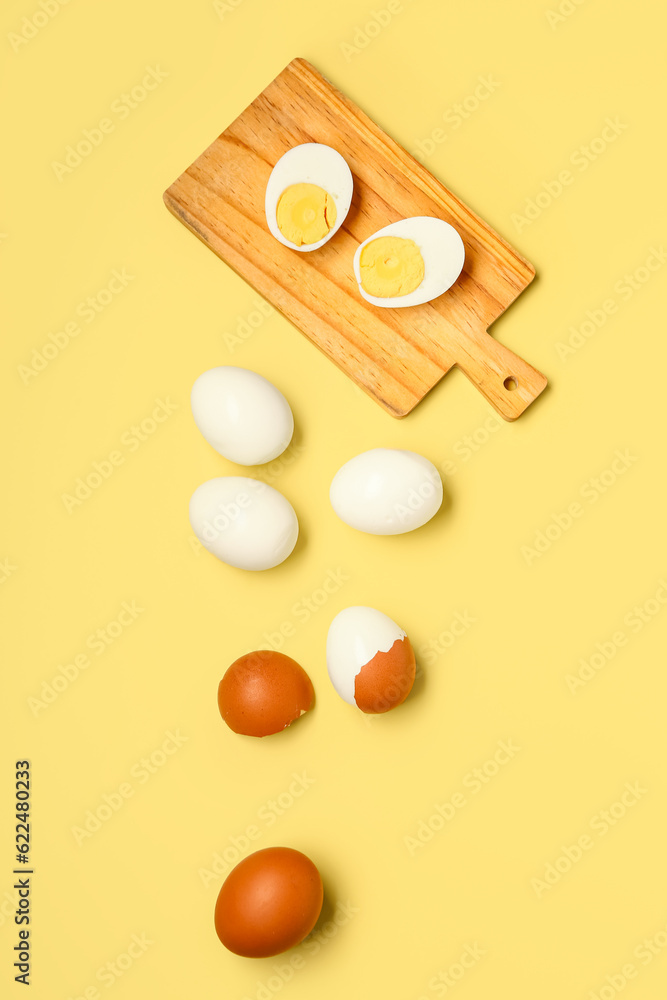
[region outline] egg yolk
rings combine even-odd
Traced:
[[[281,195],[277,203],[276,216],[277,225],[284,237],[296,246],[307,245],[318,242],[326,236],[336,222],[336,209],[334,200],[330,194],[316,184],[300,183],[288,187]]]
[[[417,245],[411,239],[389,236],[384,236],[370,241],[363,249],[360,256],[361,286],[367,294],[381,298],[399,297],[409,294],[417,289],[424,279],[425,270],[423,258]]]

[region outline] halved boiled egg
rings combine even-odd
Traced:
[[[273,236],[287,247],[304,252],[315,250],[325,244],[340,228],[349,211],[353,190],[353,178],[349,167],[342,155],[329,146],[318,143],[305,143],[288,150],[275,164],[268,181],[265,198],[265,211],[268,227]]]
[[[422,216],[399,220],[383,228],[367,239],[358,248],[353,261],[354,272],[362,297],[373,305],[384,307],[404,307],[422,304],[440,296],[456,282],[463,268],[465,251],[461,236],[453,226],[438,218]]]

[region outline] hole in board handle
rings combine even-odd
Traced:
[[[503,384],[506,390],[510,391],[514,391],[518,388],[519,384],[517,379],[513,376],[509,376],[504,380]]]

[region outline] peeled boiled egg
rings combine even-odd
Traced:
[[[312,707],[314,699],[313,685],[308,675],[298,663],[287,655],[274,650],[258,650],[244,655],[234,661],[226,671],[218,689],[218,706],[223,719],[235,733],[251,736],[262,737],[280,732]]]
[[[235,954],[246,957],[270,957],[282,953],[302,941],[314,927],[320,914],[323,901],[323,885],[315,864],[304,854],[294,849],[285,847],[269,847],[249,855],[232,870],[221,887],[215,907],[215,929],[223,945]]]
[[[294,428],[293,412],[283,394],[268,380],[254,371],[234,366],[219,366],[204,372],[194,383],[191,394],[191,405],[195,423],[208,443],[230,461],[249,466],[270,462],[283,452],[291,440]]]
[[[349,211],[353,190],[353,179],[350,169],[342,155],[329,146],[318,143],[305,143],[289,149],[275,164],[268,181],[265,198],[265,210],[268,227],[273,236],[287,247],[304,252],[315,250],[325,244],[340,228]]]
[[[378,610],[364,606],[353,606],[343,610],[333,620],[328,632],[326,651],[328,673],[336,691],[345,701],[369,714],[384,713],[401,704],[409,694],[415,679],[415,657],[407,634],[390,618]]]
[[[380,448],[376,448],[358,455],[342,466],[333,478],[330,489],[330,501],[335,512],[345,523],[358,530],[373,534],[386,535],[405,533],[426,524],[439,510],[443,497],[443,486],[438,470],[428,459],[412,451]]]
[[[364,241],[356,250],[353,265],[361,296],[372,304],[381,307],[405,307],[425,303],[441,295],[453,285],[462,271],[465,255],[464,245],[461,237],[455,228],[441,219],[422,216],[399,220],[385,227]]]
[[[298,537],[298,522],[293,507],[279,491],[265,483],[246,477],[218,477],[207,481],[196,489],[190,500],[189,515],[192,529],[203,546],[218,558],[229,565],[248,570],[263,570],[278,566],[292,553]]]

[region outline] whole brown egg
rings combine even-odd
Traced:
[[[271,957],[289,949],[304,939],[314,927],[321,911],[323,900],[323,888],[318,869],[308,857],[295,849],[284,847],[270,847],[251,854],[235,867],[222,885],[215,908],[215,929],[223,945],[235,954],[247,957]]]

